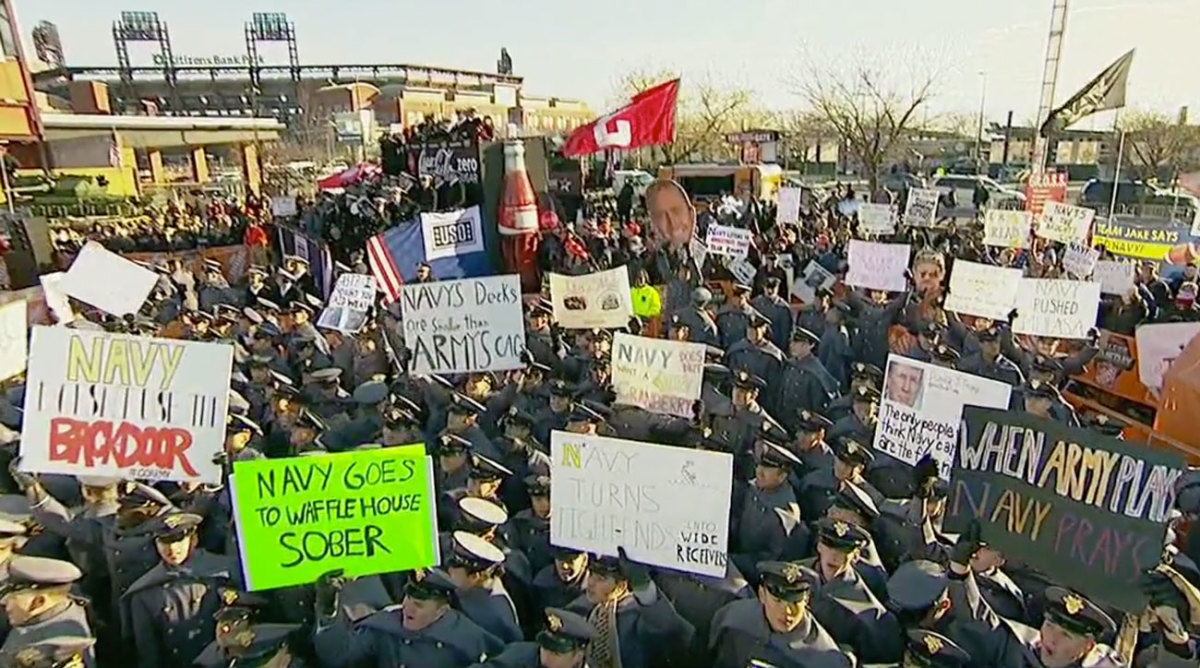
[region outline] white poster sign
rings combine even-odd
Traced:
[[[360,274],[341,274],[329,299],[316,324],[319,327],[352,334],[360,331],[367,321],[367,315],[374,302],[376,291],[376,284],[373,276]]]
[[[1006,383],[917,361],[903,356],[889,355],[874,442],[875,449],[913,465],[928,453],[938,464],[940,478],[949,480],[955,454],[963,405],[969,405],[1000,409],[1008,409],[1011,387]]]
[[[1061,279],[1044,279],[1022,278],[1018,290],[1016,304],[1018,314],[1013,324],[1014,333],[1070,339],[1086,339],[1090,329],[1095,327],[1100,297],[1100,285],[1096,282]]]
[[[1062,267],[1068,274],[1081,279],[1085,279],[1091,276],[1099,257],[1099,250],[1078,244],[1072,243],[1068,247],[1063,256]]]
[[[853,239],[849,241],[848,254],[849,269],[845,281],[847,285],[894,292],[904,291],[907,286],[905,273],[909,265],[909,244],[887,244]]]
[[[1074,242],[1086,242],[1096,212],[1090,208],[1074,206],[1051,200],[1047,200],[1045,204],[1036,229],[1036,236],[1067,244]]]
[[[696,236],[693,236],[689,243],[688,247],[690,256],[695,262],[698,267],[703,268],[707,258],[708,252],[704,242]]]
[[[945,310],[988,318],[993,320],[1006,321],[1016,302],[1017,292],[1021,284],[1022,270],[976,263],[960,259],[954,262],[950,279],[950,294],[946,297],[944,305]]]
[[[705,246],[710,254],[728,256],[738,259],[746,258],[753,241],[753,235],[750,230],[729,226],[710,224],[707,231]]]
[[[23,300],[16,300],[0,307],[0,381],[4,381],[25,371],[28,351],[27,303]]]
[[[32,329],[21,444],[22,470],[32,472],[194,482],[222,484],[222,467],[213,460],[224,449],[229,385],[234,347],[227,344],[166,339],[38,325]]]
[[[829,290],[836,282],[836,276],[814,260],[810,260],[801,274],[791,286],[791,294],[799,298],[806,303],[813,303],[816,299],[817,290]]]
[[[797,224],[799,221],[799,213],[802,197],[802,188],[785,186],[779,188],[778,197],[778,204],[776,222],[782,224]]]
[[[71,266],[59,283],[59,287],[64,293],[113,315],[136,314],[159,280],[157,274],[107,250],[98,243],[88,242],[76,257]]]
[[[294,196],[276,196],[271,198],[271,208],[273,217],[285,218],[295,216],[298,212]]]
[[[1135,288],[1135,269],[1134,264],[1130,262],[1109,260],[1098,260],[1096,264],[1092,276],[1092,280],[1100,283],[1102,294],[1126,295]]]
[[[728,262],[727,267],[734,276],[735,280],[739,283],[752,286],[758,270],[755,266],[745,259],[735,259]]]
[[[612,383],[617,402],[640,407],[655,412],[692,418],[694,401],[700,399],[706,347],[702,344],[640,337],[619,332],[614,335],[611,354]]]
[[[70,324],[75,318],[75,314],[70,305],[68,296],[62,292],[60,284],[65,274],[64,272],[55,272],[49,274],[45,274],[39,277],[47,305],[55,317],[57,324]]]
[[[474,206],[467,209],[440,213],[421,213],[420,217],[425,250],[425,259],[429,261],[484,251],[484,238],[479,206]]]
[[[904,225],[911,227],[935,227],[940,192],[935,189],[929,189],[909,188],[907,195],[907,200],[903,220]]]
[[[610,270],[579,276],[570,276],[551,273],[549,277],[555,320],[564,329],[616,328],[627,326],[633,314],[627,267],[622,266]]]
[[[515,274],[403,285],[400,297],[405,344],[412,356],[410,374],[444,374],[495,371],[524,368],[525,332],[519,279]]]
[[[726,571],[733,456],[727,454],[553,430],[551,437],[552,476],[551,499],[552,508],[550,544],[605,555],[615,555],[622,546],[631,560],[645,564],[723,578]]]
[[[1030,231],[1032,223],[1032,214],[1028,211],[1018,211],[994,209],[987,209],[984,218],[984,235],[983,244],[1007,248],[1028,248]]]
[[[1164,376],[1166,372],[1185,347],[1200,333],[1200,322],[1184,322],[1182,323],[1165,323],[1145,325],[1137,328],[1135,333],[1138,357],[1138,375],[1143,385],[1157,393],[1161,391]]]
[[[858,209],[859,231],[863,233],[878,234],[892,234],[895,230],[895,211],[892,205],[863,202]]]

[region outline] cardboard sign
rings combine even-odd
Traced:
[[[614,336],[611,355],[612,382],[617,402],[640,407],[655,412],[691,418],[693,402],[700,398],[706,348],[703,344],[647,338],[618,332]]]
[[[707,231],[705,246],[708,252],[715,255],[729,256],[738,259],[745,258],[753,241],[753,235],[750,230],[729,226],[710,224]]]
[[[708,251],[704,242],[697,237],[693,236],[688,245],[689,256],[693,259],[698,267],[703,268],[708,255]]]
[[[1091,276],[1099,257],[1099,250],[1073,243],[1069,245],[1062,258],[1062,267],[1068,274],[1081,279],[1085,279]]]
[[[1045,574],[1051,581],[1078,591],[1096,602],[1131,612],[1141,612],[1147,602],[1138,584],[1143,573],[1160,562],[1168,517],[1175,499],[1174,487],[1185,466],[1182,457],[1169,450],[1129,443],[1088,430],[1074,428],[1021,411],[1004,411],[966,406],[963,412],[965,426],[958,448],[946,512],[945,531],[962,532],[974,516],[982,526],[982,538],[1009,557],[1021,560]]]
[[[1072,339],[1086,339],[1090,329],[1096,326],[1100,292],[1100,285],[1094,282],[1059,279],[1041,279],[1021,278],[1015,306],[1019,313],[1013,324],[1013,333]]]
[[[1170,366],[1196,335],[1200,333],[1200,322],[1182,322],[1180,323],[1162,323],[1139,326],[1135,332],[1138,355],[1137,360],[1139,380],[1154,393],[1160,392],[1163,384],[1163,377]]]
[[[1066,244],[1075,242],[1086,243],[1095,214],[1093,209],[1069,205],[1053,201],[1046,201],[1035,232],[1037,236]]]
[[[745,259],[736,259],[728,262],[727,267],[733,275],[736,281],[739,283],[752,286],[758,270],[755,266]]]
[[[1008,248],[1029,248],[1029,235],[1033,217],[1029,211],[1016,211],[993,209],[986,209],[984,219],[984,228],[985,232],[983,242],[986,245]]]
[[[515,274],[403,285],[401,292],[401,306],[405,343],[412,356],[410,374],[445,374],[491,371],[525,368],[521,357],[525,347],[525,335],[519,279]]]
[[[484,238],[479,206],[474,206],[467,209],[438,213],[420,213],[420,219],[425,250],[425,259],[431,262],[438,259],[453,257],[484,251]]]
[[[22,470],[34,472],[221,484],[222,470],[213,457],[223,450],[233,346],[226,344],[163,339],[38,325],[32,329],[21,445]]]
[[[53,314],[58,324],[68,324],[74,321],[75,315],[66,294],[61,291],[60,283],[65,274],[64,272],[55,272],[49,274],[45,274],[39,277],[45,299],[45,303]]]
[[[813,303],[816,299],[816,290],[830,290],[836,282],[837,277],[814,260],[810,260],[801,274],[793,283],[791,287],[791,294],[799,298],[806,303]]]
[[[349,578],[426,567],[440,563],[433,466],[421,445],[303,457],[234,462],[230,487],[243,574],[248,591],[256,591],[313,583],[325,572],[341,568]]]
[[[627,326],[633,314],[627,268],[623,266],[601,272],[579,276],[568,276],[551,273],[549,277],[555,320],[564,329],[619,328]]]
[[[276,196],[271,198],[271,209],[273,217],[291,217],[297,215],[296,199],[292,196]]]
[[[1101,284],[1101,294],[1126,295],[1135,288],[1135,266],[1129,262],[1106,260],[1098,260],[1092,274],[1092,280]]]
[[[6,380],[25,371],[28,353],[27,303],[23,300],[18,300],[0,306],[0,381]]]
[[[895,230],[895,210],[891,205],[870,203],[865,202],[860,204],[858,211],[859,231],[863,233],[878,234],[892,234]]]
[[[360,331],[367,321],[367,315],[374,303],[376,291],[376,284],[373,276],[360,274],[341,274],[329,299],[316,324],[319,327],[352,334]]]
[[[59,288],[64,293],[113,315],[136,314],[159,280],[157,274],[111,252],[96,242],[88,242],[76,257],[66,274],[59,282]]]
[[[631,560],[651,565],[722,578],[726,571],[733,456],[727,454],[553,430],[551,437],[552,476],[551,499],[551,544],[604,555],[615,555],[622,546]]]
[[[795,224],[799,223],[799,214],[802,198],[802,188],[785,186],[779,188],[778,195],[778,204],[776,222],[782,224]]]
[[[909,244],[886,244],[853,239],[849,241],[848,255],[849,269],[844,282],[849,285],[893,292],[904,291],[907,287],[905,273],[909,264]]]
[[[876,450],[887,453],[909,464],[915,464],[928,453],[938,464],[942,480],[950,480],[963,405],[972,405],[1003,409],[1009,406],[1011,387],[1006,383],[921,362],[895,354],[889,355],[873,445]]]
[[[909,188],[907,195],[907,200],[903,220],[904,225],[911,227],[934,227],[936,223],[938,204],[940,197],[940,192],[935,189],[927,189]]]
[[[945,298],[944,306],[946,310],[1002,321],[1007,320],[1009,314],[1014,307],[1023,274],[1022,270],[982,264],[959,259],[954,262],[950,278],[950,294]]]

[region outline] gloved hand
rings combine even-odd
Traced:
[[[973,518],[964,532],[959,535],[958,539],[950,552],[950,561],[955,564],[964,565],[969,565],[972,558],[984,544],[981,538],[981,527],[979,521]]]
[[[1008,314],[1007,319],[1010,324],[1014,322],[1019,316],[1018,310],[1014,308]]]
[[[643,589],[649,585],[651,581],[650,574],[650,567],[630,560],[627,555],[624,547],[618,547],[619,568],[621,572],[629,581],[631,590],[635,591]]]
[[[939,474],[938,463],[929,455],[927,454],[918,461],[914,467],[914,479],[916,486],[914,494],[917,498],[927,499],[933,496],[933,489],[937,482]]]
[[[333,616],[337,610],[340,592],[346,581],[343,569],[337,569],[325,573],[320,576],[315,584],[315,602],[317,613],[322,616]]]
[[[23,461],[21,457],[15,457],[9,463],[8,470],[12,478],[22,491],[28,490],[30,488],[38,485],[38,480],[35,474],[25,472],[20,470],[20,466]]]

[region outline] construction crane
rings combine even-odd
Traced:
[[[1039,177],[1044,173],[1048,155],[1049,138],[1041,136],[1040,129],[1048,118],[1053,108],[1067,18],[1068,0],[1053,0],[1052,14],[1046,52],[1039,105],[1034,128],[1034,144],[1031,167],[1032,177]]]

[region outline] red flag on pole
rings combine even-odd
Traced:
[[[575,130],[567,139],[561,151],[566,158],[599,152],[608,149],[627,149],[669,143],[674,140],[676,104],[679,80],[675,79],[646,90],[634,96],[629,104]]]

